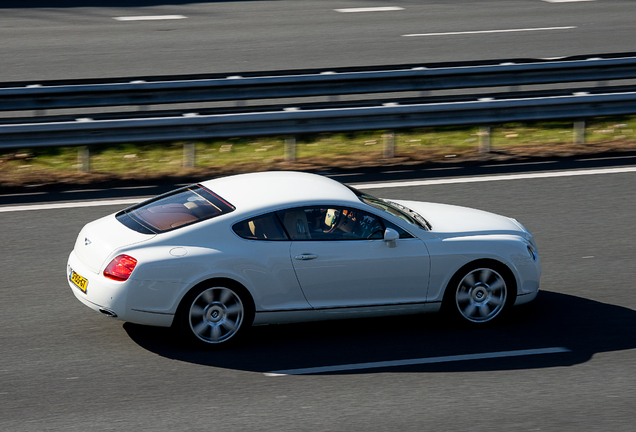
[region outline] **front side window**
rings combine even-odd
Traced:
[[[193,185],[157,197],[128,208],[117,214],[116,218],[123,224],[136,231],[144,233],[162,233],[235,211],[235,207],[203,186]]]
[[[236,234],[245,239],[254,240],[263,240],[274,241],[289,240],[283,228],[278,220],[276,214],[271,213],[266,215],[237,223],[232,228]]]
[[[334,206],[321,206],[317,207],[300,208],[281,211],[277,213],[285,229],[292,240],[352,240],[383,239],[384,227],[377,217],[361,210]]]

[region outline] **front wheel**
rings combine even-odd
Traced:
[[[203,287],[188,294],[185,299],[181,311],[181,331],[189,340],[200,345],[211,346],[225,344],[234,339],[243,332],[245,327],[249,326],[251,321],[249,304],[244,294],[239,289],[222,286],[213,286],[211,287]]]
[[[513,287],[507,281],[501,270],[485,266],[473,267],[458,274],[450,284],[447,301],[454,310],[462,319],[472,323],[485,323],[490,322],[501,315],[506,308],[514,301],[515,293],[510,291]]]

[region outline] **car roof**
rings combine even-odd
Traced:
[[[341,183],[326,177],[314,174],[288,171],[275,171],[235,175],[206,181],[201,184],[234,206],[239,213],[296,205],[302,206],[322,202],[358,202],[357,198],[353,192]]]

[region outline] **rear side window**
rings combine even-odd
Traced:
[[[275,214],[270,213],[250,220],[240,222],[234,225],[233,229],[236,234],[243,238],[253,240],[267,240],[272,241],[289,240],[283,228]]]
[[[133,230],[143,233],[161,233],[169,231],[228,213],[234,211],[235,207],[203,186],[193,185],[157,197],[126,209],[116,215],[119,221]]]

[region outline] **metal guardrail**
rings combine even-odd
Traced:
[[[394,105],[359,108],[346,108],[249,113],[241,114],[222,114],[205,116],[153,118],[7,125],[0,126],[0,141],[3,148],[104,144],[109,143],[191,140],[240,136],[291,135],[305,133],[353,131],[368,129],[393,129],[434,126],[473,124],[492,124],[502,122],[581,118],[593,116],[622,115],[636,112],[636,90],[635,92],[534,98],[404,105]]]
[[[28,121],[5,120],[0,126],[0,148],[22,148],[48,146],[83,146],[108,143],[177,141],[229,137],[388,129],[467,124],[494,124],[503,122],[560,119],[581,119],[587,117],[636,113],[636,85],[632,86],[545,90],[474,95],[451,95],[422,98],[332,102],[325,104],[276,105],[251,108],[218,109],[208,113],[190,113],[186,110],[157,113],[110,114],[93,118],[38,118]],[[316,73],[289,75],[280,72],[267,76],[182,80],[139,83],[86,83],[0,89],[0,109],[20,110],[153,103],[167,103],[277,97],[294,97],[339,94],[391,92],[413,90],[474,88],[549,83],[564,83],[636,78],[636,53],[626,56],[614,55],[606,59],[568,59],[560,61],[501,62],[504,64],[446,64],[437,68],[427,66],[406,69],[387,66],[380,70],[339,70],[334,73]]]
[[[446,63],[431,65],[399,65],[380,68],[343,68],[326,71],[304,70],[254,74],[241,73],[225,76],[211,75],[130,78],[127,83],[117,79],[107,83],[102,80],[54,81],[43,83],[0,83],[0,111],[33,110],[131,105],[166,104],[275,98],[299,98],[316,96],[471,88],[624,79],[636,77],[636,53],[610,55],[606,58],[582,56],[563,59],[558,61],[519,59],[498,62]]]

